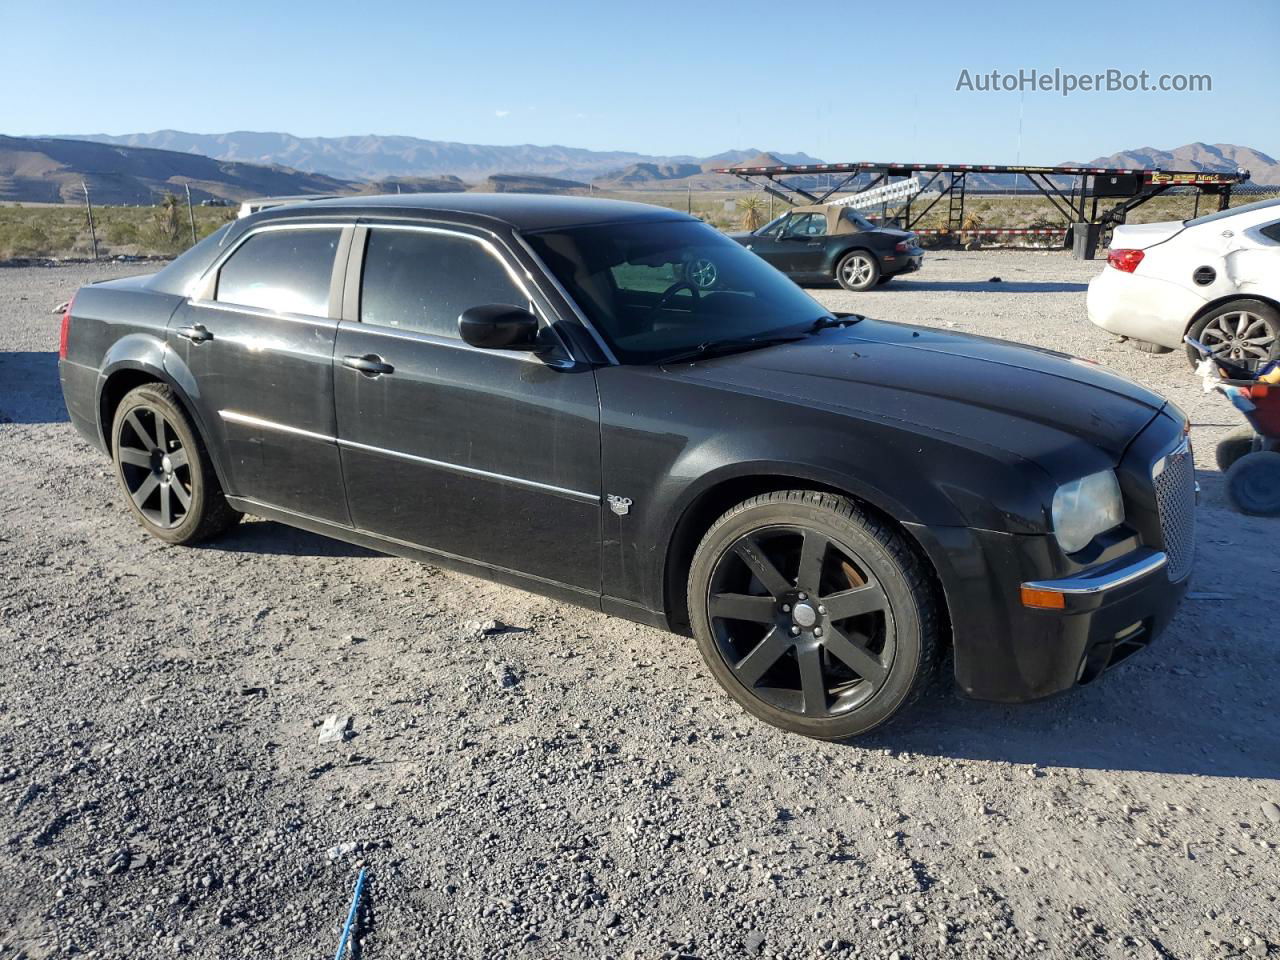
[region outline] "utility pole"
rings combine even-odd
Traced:
[[[91,234],[94,261],[98,261],[98,246],[90,196],[86,181],[82,179],[82,189],[84,193],[87,213],[88,223]]]
[[[190,188],[189,183],[185,183],[186,199],[188,210],[190,227],[191,241],[193,247],[196,242],[196,227],[194,217]]]

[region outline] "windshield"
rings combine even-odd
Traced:
[[[716,342],[765,340],[777,336],[801,334],[829,312],[778,271],[734,241],[701,222],[682,221],[630,222],[571,228],[525,235],[528,241],[624,364],[648,364]]]

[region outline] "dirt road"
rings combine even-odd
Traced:
[[[80,442],[65,419],[56,380],[57,317],[50,310],[84,281],[148,269],[121,265],[0,269],[0,959],[73,956],[316,957],[333,954],[359,862],[371,874],[362,936],[365,958],[637,957],[1199,957],[1280,955],[1280,828],[1263,807],[1280,799],[1276,591],[1280,584],[1280,521],[1248,520],[1227,510],[1212,459],[1213,440],[1239,421],[1223,400],[1202,396],[1180,357],[1150,357],[1114,343],[1084,321],[1084,283],[1098,268],[1054,253],[934,254],[923,273],[864,295],[816,291],[831,306],[1050,346],[1094,359],[1156,387],[1193,415],[1202,483],[1195,590],[1161,643],[1091,685],[1049,702],[1013,708],[964,702],[944,687],[931,705],[851,746],[812,743],[750,721],[716,688],[689,641],[537,597],[254,520],[200,549],[167,548],[146,537],[120,506],[107,462]],[[330,713],[352,718],[347,740],[320,745],[317,725]]]

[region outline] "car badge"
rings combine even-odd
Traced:
[[[615,495],[608,495],[607,499],[611,509],[617,516],[626,516],[629,512],[633,502],[631,498],[623,497]]]

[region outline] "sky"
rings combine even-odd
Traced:
[[[1280,87],[1274,65],[1280,33],[1280,1],[1109,3],[1083,8],[1032,4],[915,2],[902,6],[837,3],[679,3],[475,2],[257,3],[100,2],[0,0],[0,22],[9,40],[0,63],[0,133],[21,135],[147,132],[167,128],[206,134],[237,130],[282,131],[301,136],[401,135],[484,144],[535,143],[699,157],[742,147],[805,153],[833,162],[876,160],[926,162],[1059,163],[1145,146],[1169,148],[1195,141],[1243,144],[1280,157]],[[990,72],[1055,71],[1077,74],[1208,74],[1211,92],[957,91],[967,69],[971,87]]]

